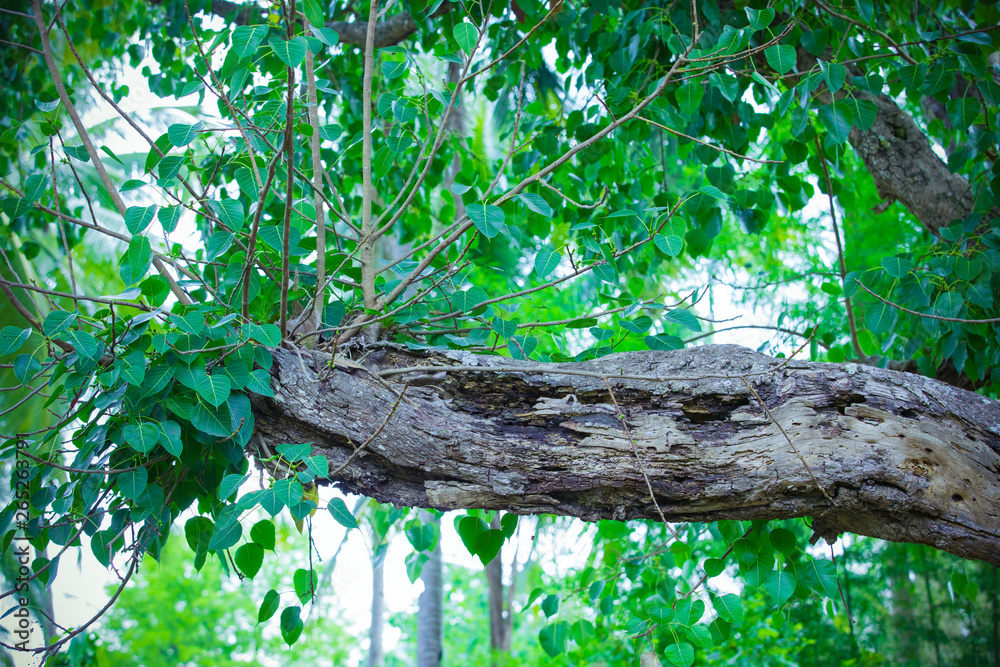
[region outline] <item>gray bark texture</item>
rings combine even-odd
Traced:
[[[961,219],[973,212],[973,198],[971,186],[963,176],[951,173],[944,161],[934,152],[926,136],[913,119],[886,96],[860,92],[859,96],[874,103],[878,109],[873,125],[865,132],[853,126],[849,135],[849,141],[875,181],[879,194],[883,199],[900,201],[914,215],[925,228],[936,235],[954,219]]]
[[[833,364],[777,360],[738,346],[701,346],[673,352],[625,352],[581,363],[543,364],[455,352],[418,353],[385,344],[369,352],[365,362],[371,371],[330,369],[330,357],[319,352],[276,349],[271,370],[274,398],[252,396],[257,434],[266,443],[307,442],[330,459],[331,482],[346,491],[368,495],[383,502],[416,507],[501,509],[521,514],[552,513],[586,519],[658,519],[660,510],[669,522],[812,517],[815,533],[830,540],[847,531],[894,541],[924,543],[960,556],[1000,564],[1000,402],[921,376],[851,363]],[[653,504],[645,476],[656,498]]]

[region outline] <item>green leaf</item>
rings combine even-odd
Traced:
[[[743,614],[743,602],[739,595],[733,594],[728,594],[724,595],[713,597],[713,606],[717,614],[724,620],[738,626],[742,624]]]
[[[878,109],[874,102],[867,100],[848,98],[842,101],[847,104],[851,111],[853,124],[863,131],[869,130],[876,120]]]
[[[155,217],[158,207],[154,205],[147,207],[139,207],[135,206],[127,208],[124,219],[125,224],[129,232],[133,234],[138,234],[145,230]]]
[[[231,517],[216,524],[208,545],[208,550],[224,550],[230,548],[236,544],[242,535],[242,526],[238,519],[238,515],[234,514]]]
[[[504,223],[505,217],[503,211],[499,207],[482,203],[474,203],[467,206],[467,214],[482,234],[488,239],[494,238],[500,231]]]
[[[322,28],[325,22],[325,17],[320,0],[304,0],[302,10],[306,18],[313,27]]]
[[[118,364],[121,369],[121,376],[129,385],[139,386],[143,384],[145,378],[146,370],[145,357],[142,351],[137,351],[129,352],[126,356],[118,358]]]
[[[847,140],[853,121],[853,114],[850,107],[847,104],[835,102],[821,107],[817,110],[821,122],[825,128],[838,143],[842,143]]]
[[[463,543],[471,555],[476,555],[476,551],[477,541],[480,535],[489,529],[486,523],[480,518],[476,516],[465,516],[458,520],[456,528]]]
[[[276,450],[286,461],[293,463],[300,461],[309,456],[312,450],[312,443],[286,443],[277,445]]]
[[[231,420],[231,414],[227,406],[223,405],[217,408],[202,402],[198,402],[191,408],[189,417],[192,424],[196,429],[208,435],[218,437],[229,437],[233,432]]]
[[[149,239],[142,236],[133,236],[129,242],[128,249],[123,257],[119,272],[122,279],[126,286],[134,285],[144,278],[152,261],[152,254]]]
[[[49,181],[48,175],[44,174],[33,174],[25,180],[24,195],[24,199],[32,203],[38,200],[47,188]]]
[[[227,500],[249,476],[236,473],[225,475],[219,485],[218,496],[219,500]]]
[[[470,55],[475,47],[479,35],[477,28],[468,22],[464,21],[455,26],[453,35],[460,49]]]
[[[650,350],[678,350],[683,349],[684,345],[683,340],[676,336],[670,335],[658,334],[656,335],[649,335],[644,337],[644,342]]]
[[[184,156],[180,156],[168,155],[163,158],[157,166],[157,174],[160,180],[170,180],[177,176],[184,161]],[[146,185],[141,180],[135,183],[140,187]]]
[[[86,163],[90,161],[90,156],[85,146],[82,145],[78,146],[64,146],[64,150],[69,156]]]
[[[858,14],[864,21],[870,25],[872,24],[874,11],[874,0],[856,0],[856,9]]]
[[[969,97],[964,97],[957,99],[952,99],[947,102],[946,107],[949,118],[956,129],[965,130],[973,123],[979,114],[980,108],[979,102],[975,98]]]
[[[726,197],[719,188],[711,185],[708,185],[700,188],[699,192],[703,194],[718,200],[725,200]]]
[[[131,500],[136,501],[146,489],[148,477],[148,473],[145,467],[139,467],[120,473],[117,480],[119,490],[123,496]]]
[[[652,319],[648,316],[642,315],[630,321],[621,321],[620,326],[627,331],[638,334],[643,334],[647,332],[653,323]]]
[[[241,573],[248,578],[253,579],[260,569],[263,563],[264,550],[261,545],[253,543],[241,545],[234,554],[234,563]]]
[[[283,608],[280,618],[280,627],[283,640],[290,646],[295,643],[300,636],[304,626],[303,622],[300,617],[300,607],[295,606]]]
[[[783,528],[776,528],[771,531],[768,536],[770,543],[777,551],[787,555],[791,554],[797,548],[795,535],[790,530]]]
[[[251,529],[250,534],[250,539],[254,542],[260,545],[263,549],[274,550],[276,543],[276,530],[273,522],[269,520],[265,519],[257,522]]]
[[[566,647],[568,632],[568,625],[564,622],[558,622],[545,626],[539,633],[539,641],[546,654],[553,658],[564,652]]]
[[[33,208],[32,202],[26,198],[18,198],[8,197],[0,201],[0,207],[7,216],[13,220],[26,214]]]
[[[209,206],[218,217],[221,222],[232,231],[236,232],[241,231],[245,223],[245,216],[243,206],[239,200],[233,199],[226,199],[221,201],[209,201]]]
[[[159,424],[159,443],[167,452],[178,458],[183,452],[183,442],[181,438],[181,430],[180,425],[170,419]]]
[[[666,313],[664,319],[679,324],[696,333],[702,331],[701,325],[695,316],[689,310],[682,308],[676,308]]]
[[[21,348],[32,332],[30,328],[21,329],[13,326],[5,326],[0,333],[0,356],[5,356],[21,349]]]
[[[825,81],[831,93],[836,93],[842,88],[846,79],[847,72],[846,67],[838,63],[828,63],[821,59],[818,62]]]
[[[246,389],[251,392],[262,396],[273,397],[274,393],[270,386],[271,378],[269,372],[263,369],[256,369],[250,372],[246,384]]]
[[[530,193],[522,193],[516,196],[521,201],[532,211],[541,215],[547,218],[553,217],[553,211],[545,199],[539,195]]]
[[[171,233],[175,229],[181,213],[181,206],[175,206],[173,207],[163,207],[159,209],[157,217],[165,233]]]
[[[259,609],[257,622],[261,623],[270,619],[276,612],[280,604],[280,597],[276,590],[270,589],[265,595]]]
[[[769,597],[779,606],[785,603],[794,593],[797,583],[797,578],[790,572],[783,570],[769,572],[764,579],[763,586]]]
[[[690,116],[695,114],[698,110],[704,95],[704,90],[700,82],[694,81],[680,87],[676,92],[677,99],[679,108],[682,114]]]
[[[302,603],[307,603],[312,599],[318,582],[318,575],[314,570],[310,570],[299,568],[294,572],[293,579],[293,585],[297,596]]]
[[[504,535],[500,529],[490,529],[477,536],[476,540],[476,553],[480,559],[484,566],[491,562],[499,553],[504,542]]]
[[[381,66],[383,75],[387,80],[392,80],[401,77],[406,73],[408,68],[406,61],[399,62],[389,61],[384,61]]]
[[[879,303],[867,305],[865,315],[865,322],[867,327],[872,334],[879,334],[888,332],[892,330],[896,323],[898,315],[896,309],[881,301]]]
[[[560,599],[558,595],[554,594],[548,594],[541,604],[541,609],[547,618],[548,618],[556,614],[558,610]]]
[[[332,498],[329,502],[327,508],[332,517],[341,525],[348,529],[354,529],[359,527],[356,519],[346,506],[343,500],[339,498]]]
[[[408,149],[413,143],[413,139],[408,136],[400,136],[398,137],[390,137],[386,138],[386,145],[391,152],[395,154],[401,153]]]
[[[655,246],[670,257],[675,257],[679,255],[683,248],[683,241],[682,237],[675,235],[668,235],[658,234],[654,236],[654,242]]]
[[[196,139],[200,131],[203,127],[204,123],[199,121],[193,124],[173,124],[168,127],[168,137],[170,142],[176,147],[182,147],[186,146]]]
[[[725,569],[725,560],[718,558],[709,558],[704,560],[703,564],[707,577],[711,578],[720,575]]]
[[[688,667],[694,663],[694,648],[689,642],[679,642],[667,646],[664,651],[664,655],[670,663],[679,667]]]
[[[302,499],[304,495],[304,490],[302,484],[293,478],[286,478],[277,481],[273,486],[274,492],[279,501],[290,507],[298,504]]]
[[[534,262],[534,269],[536,273],[540,278],[544,278],[551,274],[558,266],[563,258],[560,253],[548,250],[541,250],[536,254]]]
[[[514,335],[517,329],[517,320],[505,320],[496,315],[491,321],[492,328],[498,335],[504,338],[509,338]]]
[[[43,323],[43,331],[46,337],[51,338],[57,337],[61,333],[70,327],[77,320],[78,312],[58,311],[53,311],[47,315]],[[2,337],[0,337],[0,347],[2,347]],[[0,355],[5,354],[1,349]],[[27,339],[27,333],[23,338]],[[28,330],[23,331],[28,332]]]
[[[310,30],[314,37],[327,46],[335,46],[339,41],[339,35],[332,29],[324,27],[310,26]]]
[[[774,45],[764,50],[765,57],[769,65],[780,74],[784,75],[794,68],[796,64],[796,60],[795,47],[788,45]]]
[[[256,51],[268,30],[267,25],[256,25],[252,26],[240,26],[235,29],[232,34],[232,42],[235,55],[240,59],[246,58],[252,55]]]
[[[775,12],[773,8],[757,9],[746,7],[744,10],[748,17],[750,29],[755,32],[767,28],[773,21],[775,16]]]
[[[904,257],[889,257],[881,259],[881,264],[888,274],[896,278],[901,278],[907,274],[912,268],[912,261]]]
[[[277,57],[287,66],[294,68],[300,66],[305,57],[308,44],[305,38],[300,36],[295,37],[287,41],[276,36],[272,36],[268,41],[268,44]]]
[[[277,347],[281,341],[281,333],[280,328],[276,325],[271,324],[257,325],[252,323],[244,326],[243,335],[259,342],[268,347]]]

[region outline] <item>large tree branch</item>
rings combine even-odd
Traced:
[[[274,398],[253,397],[257,433],[267,442],[312,442],[336,470],[384,424],[384,428],[332,482],[349,491],[408,506],[505,509],[519,513],[555,513],[589,520],[651,518],[659,516],[602,375],[628,377],[610,380],[662,511],[671,522],[813,516],[816,533],[829,537],[845,530],[891,540],[929,544],[957,555],[1000,563],[1000,403],[928,378],[860,365],[778,361],[738,346],[703,346],[676,352],[631,352],[576,364],[538,364],[453,352],[418,355],[387,346],[370,355],[376,369],[460,364],[483,367],[483,372],[386,375],[388,381],[411,381],[403,399],[371,374],[335,372],[325,381],[316,378],[329,359],[320,353],[275,351]],[[491,371],[489,367],[537,369],[531,372]],[[765,412],[744,377],[768,407]],[[415,386],[433,379],[435,386]]]
[[[857,91],[854,96],[873,102],[879,108],[874,123],[866,132],[854,126],[849,135],[850,142],[874,179],[880,196],[887,200],[898,200],[913,214],[924,227],[936,235],[954,219],[962,219],[973,211],[973,197],[969,182],[959,174],[952,173],[942,159],[935,153],[926,136],[911,117],[886,96]]]

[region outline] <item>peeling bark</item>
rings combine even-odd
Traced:
[[[816,534],[832,539],[845,530],[894,541],[924,543],[963,557],[1000,564],[1000,402],[920,376],[861,365],[779,361],[738,346],[703,346],[676,352],[627,352],[576,364],[541,364],[455,352],[418,354],[385,344],[369,355],[372,370],[460,364],[485,368],[483,372],[415,373],[378,377],[366,371],[334,372],[319,381],[330,360],[320,352],[275,350],[272,370],[275,398],[253,397],[256,431],[267,443],[308,442],[338,470],[358,445],[378,433],[360,455],[330,481],[345,490],[400,505],[449,509],[472,508],[502,509],[521,514],[553,513],[586,519],[655,519],[658,515],[602,375],[630,375],[609,380],[661,509],[670,522],[813,517]],[[432,386],[408,386],[391,419],[385,420],[406,380],[416,383],[443,377]],[[548,372],[489,371],[488,367],[544,369]],[[770,418],[742,378],[752,385],[774,419]]]

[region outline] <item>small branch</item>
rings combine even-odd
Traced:
[[[364,304],[367,309],[377,309],[377,294],[375,288],[375,271],[372,205],[377,195],[372,180],[372,85],[374,65],[375,35],[378,11],[378,0],[370,0],[364,61],[362,101],[362,167],[363,189],[361,237],[359,241],[358,259],[361,265],[362,279],[362,289]]]
[[[282,273],[279,309],[279,325],[282,338],[288,336],[288,295],[290,280],[290,235],[292,204],[294,196],[294,95],[295,69],[289,65],[286,69],[287,76],[286,117],[284,137],[284,149],[287,167],[286,192],[282,237]],[[287,40],[292,40],[295,22],[295,0],[290,0],[290,6],[285,15]]]
[[[830,212],[837,246],[839,266],[842,284],[846,283],[846,266],[842,241],[836,215],[836,209],[833,197],[831,180],[823,151],[817,134],[814,140],[819,156],[825,179],[826,189],[829,198]],[[845,295],[845,304],[848,320],[852,346],[858,359],[865,357],[859,343],[855,318],[851,299]]]
[[[784,161],[779,160],[759,159],[740,154],[720,146],[715,145],[687,134],[681,132],[642,116],[636,116],[637,119],[648,123],[676,136],[682,137],[707,147],[711,149],[731,156],[735,158],[761,164],[780,164]]]
[[[969,319],[941,316],[918,312],[907,308],[886,299],[870,289],[855,277],[855,282],[864,290],[885,304],[900,311],[923,318],[949,322],[953,322],[967,324],[983,324],[996,323],[1000,322],[1000,317],[996,318],[980,319]]]

